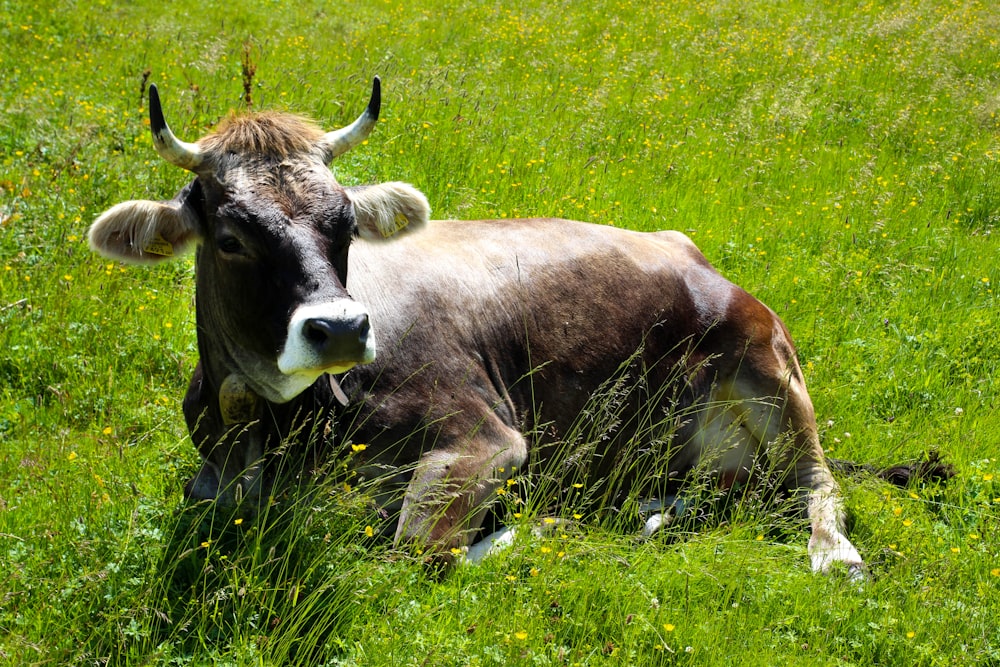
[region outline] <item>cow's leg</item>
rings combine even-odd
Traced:
[[[205,381],[200,361],[190,383],[183,407],[190,435],[203,458],[202,467],[185,487],[185,497],[194,500],[212,499],[224,506],[238,505],[245,499],[258,498],[261,491],[261,461],[263,457],[265,436],[258,422],[260,413],[260,398],[247,387],[242,377],[234,374],[227,377],[218,392],[213,391]]]
[[[459,550],[467,546],[482,524],[491,501],[497,497],[497,490],[527,461],[527,444],[522,435],[491,416],[470,435],[447,442],[441,442],[422,456],[415,469],[406,491],[394,540],[396,544],[410,544],[428,549],[428,557],[439,563],[450,564]]]
[[[795,491],[804,501],[806,513],[811,525],[811,535],[808,548],[813,571],[826,572],[836,563],[844,563],[852,579],[864,579],[864,560],[846,536],[844,510],[838,485],[825,461],[818,436],[813,407],[796,363],[792,359],[776,386],[768,382],[734,382],[721,397],[728,406],[728,422],[737,441],[746,440],[746,450],[741,456],[738,450],[730,450],[729,463],[754,456],[750,449],[765,453],[769,468],[780,477],[786,487]],[[721,479],[740,479],[748,476],[747,464],[741,463],[737,469],[719,469]]]
[[[778,457],[778,461],[784,464],[790,488],[805,489],[806,511],[811,524],[811,536],[808,548],[813,571],[827,572],[834,563],[845,563],[852,579],[863,579],[865,575],[863,559],[846,535],[845,514],[840,489],[825,460],[818,436],[813,407],[803,383],[792,376],[789,381],[781,420],[792,443],[786,458]]]

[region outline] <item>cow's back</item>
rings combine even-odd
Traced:
[[[513,221],[436,221],[425,230],[389,244],[356,244],[351,255],[348,290],[369,309],[379,351],[375,363],[351,371],[351,386],[366,391],[365,438],[397,442],[417,430],[422,450],[445,434],[456,438],[481,422],[484,411],[493,410],[506,423],[523,432],[543,425],[547,434],[559,438],[571,429],[594,391],[616,376],[645,381],[653,393],[670,380],[672,394],[658,397],[679,404],[691,402],[720,371],[739,363],[743,352],[720,359],[715,339],[734,336],[729,314],[734,307],[753,310],[764,328],[772,327],[770,311],[720,276],[685,236],[676,232],[643,233],[563,220],[533,219]],[[732,340],[732,348],[746,347],[746,340]],[[712,349],[712,360],[701,350]]]

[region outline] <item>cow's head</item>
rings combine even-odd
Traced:
[[[365,306],[353,300],[345,289],[350,244],[355,235],[370,240],[383,240],[424,225],[430,212],[425,196],[404,182],[343,188],[326,167],[332,159],[362,142],[377,122],[381,90],[376,77],[368,108],[351,126],[327,133],[300,117],[273,112],[230,116],[216,131],[191,145],[176,138],[165,122],[155,85],[150,87],[150,121],[155,148],[164,159],[197,175],[170,201],[128,201],[112,207],[97,219],[89,231],[90,247],[106,256],[133,263],[158,263],[197,246],[196,262],[199,345],[206,370],[220,378],[238,372],[255,392],[273,402],[287,402],[325,373],[338,373],[375,358],[375,345]]]

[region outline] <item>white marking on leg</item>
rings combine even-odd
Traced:
[[[672,523],[673,519],[684,514],[687,510],[687,504],[681,499],[676,496],[671,495],[660,499],[647,500],[642,502],[639,509],[640,516],[653,512],[656,512],[646,519],[641,535],[642,539],[648,539],[658,532]]]
[[[486,558],[501,552],[512,546],[517,536],[517,527],[503,527],[467,548],[461,562],[468,564],[479,564]],[[531,530],[531,534],[535,539],[540,539],[550,535],[558,528],[565,525],[567,521],[561,518],[545,517],[537,522]]]
[[[642,532],[642,539],[648,539],[664,527],[664,525],[669,525],[669,519],[662,513],[657,513],[650,517],[645,523]]]
[[[841,521],[843,514],[839,497],[829,492],[813,492],[808,495],[808,514],[811,521],[812,532],[808,546],[812,569],[816,572],[827,573],[833,564],[840,562],[846,564],[851,580],[866,579],[863,560],[857,550],[844,533]]]
[[[503,527],[478,542],[468,547],[463,559],[460,562],[473,565],[481,563],[487,557],[492,556],[512,546],[516,537],[516,527]]]

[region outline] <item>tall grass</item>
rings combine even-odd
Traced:
[[[498,664],[996,664],[1000,661],[997,418],[1000,317],[997,313],[1000,120],[999,10],[988,2],[619,2],[510,4],[358,2],[99,2],[87,4],[0,2],[0,530],[0,662],[12,665],[87,664],[491,665]],[[170,198],[189,176],[155,158],[141,90],[158,83],[172,128],[189,142],[211,129],[230,108],[247,107],[243,75],[249,63],[252,107],[305,112],[331,127],[346,124],[362,109],[372,75],[384,79],[384,116],[366,144],[332,166],[344,184],[407,179],[425,191],[438,217],[557,215],[646,230],[672,228],[689,233],[718,268],[777,310],[794,334],[830,455],[885,464],[939,448],[959,469],[952,483],[897,490],[870,479],[843,479],[855,540],[876,578],[865,588],[807,573],[804,532],[768,505],[752,503],[701,531],[638,543],[630,529],[585,517],[438,582],[413,559],[367,537],[362,498],[331,479],[284,498],[253,519],[181,504],[180,489],[199,464],[181,420],[179,403],[196,360],[190,259],[153,269],[122,267],[89,254],[85,228],[104,208],[128,198]]]

